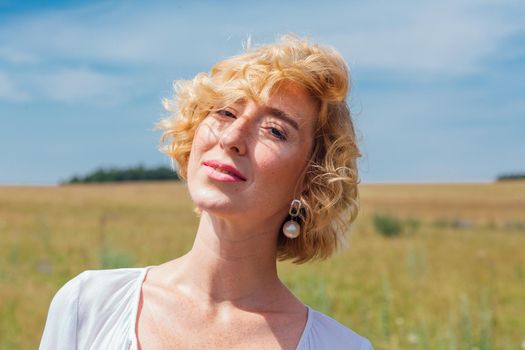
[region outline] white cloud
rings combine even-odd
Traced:
[[[125,102],[140,92],[142,85],[135,83],[139,79],[127,76],[104,73],[85,67],[76,68],[58,68],[35,72],[19,72],[15,75],[10,75],[0,70],[0,100],[18,103],[44,99],[56,102],[69,104],[73,103],[88,104],[95,106],[108,105],[114,105]]]
[[[500,44],[506,38],[517,33],[525,34],[525,27],[517,21],[504,20],[490,4],[481,2],[464,1],[420,2],[368,2],[355,7],[348,6],[349,31],[332,34],[327,38],[337,47],[358,67],[400,73],[461,75],[475,73],[485,70],[484,62],[489,56],[499,54]],[[520,11],[525,15],[523,6],[501,2],[499,8]]]
[[[78,68],[76,69],[62,69],[42,74],[33,78],[32,82],[34,88],[40,96],[44,96],[54,101],[66,103],[88,103],[95,105],[116,104],[126,99],[126,95],[130,94],[131,84],[129,80],[123,77],[107,75],[87,68]]]
[[[197,6],[184,10],[168,4],[146,6],[123,2],[119,3],[97,3],[79,8],[27,15],[9,23],[0,32],[0,40],[10,41],[20,51],[31,52],[36,56],[51,61],[59,59],[88,62],[100,62],[112,64],[154,64],[193,63],[206,60],[206,52],[213,53],[215,45],[219,51],[220,44],[212,40],[229,27],[222,24],[217,28],[206,15],[198,12]],[[223,34],[225,41],[228,35]],[[210,13],[208,17],[216,17]],[[16,42],[9,38],[17,38]],[[200,40],[204,37],[210,40]]]
[[[457,1],[392,1],[377,0],[357,3],[349,2],[335,3],[331,6],[307,4],[297,9],[297,5],[282,3],[278,10],[268,4],[256,7],[239,4],[227,7],[207,4],[208,8],[168,3],[137,4],[130,2],[97,3],[79,8],[32,14],[6,24],[0,31],[0,40],[10,41],[11,46],[5,55],[15,59],[37,57],[50,61],[101,62],[107,64],[147,65],[208,64],[228,49],[240,49],[240,38],[257,31],[273,36],[279,31],[296,31],[308,33],[340,49],[350,61],[360,67],[399,73],[459,75],[482,71],[484,59],[497,53],[502,39],[517,33],[524,34],[525,28],[518,16],[504,20],[500,12],[525,13],[519,2],[505,1],[500,2],[463,0]],[[232,42],[227,39],[233,35],[237,36]],[[312,13],[318,20],[312,22]]]
[[[30,64],[37,63],[38,59],[34,55],[15,49],[8,47],[0,47],[0,61],[5,61],[9,63],[16,64]]]
[[[20,102],[27,101],[30,97],[28,93],[19,88],[13,80],[4,72],[0,71],[0,99],[6,100],[12,102]]]

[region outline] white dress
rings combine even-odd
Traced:
[[[141,288],[148,268],[127,268],[124,269],[85,271],[65,284],[57,293],[52,300],[39,350],[86,349],[137,350],[136,322],[138,306]],[[372,350],[370,342],[331,318],[308,307],[308,313],[307,322],[297,348],[299,350],[321,349]]]

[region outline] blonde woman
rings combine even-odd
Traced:
[[[161,122],[165,152],[176,161],[179,175],[186,180],[190,195],[201,217],[192,249],[186,255],[154,267],[84,272],[66,284],[53,298],[40,349],[340,349],[367,350],[372,348],[367,340],[329,317],[305,305],[293,295],[278,278],[275,260],[290,259],[298,263],[327,258],[338,248],[349,225],[357,215],[357,176],[356,159],[359,155],[346,98],[349,86],[346,64],[336,51],[318,46],[292,36],[285,36],[277,43],[259,47],[217,63],[209,74],[200,73],[193,80],[176,82],[175,97],[165,103],[171,117]]]

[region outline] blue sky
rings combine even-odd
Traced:
[[[350,64],[353,85],[350,100],[363,154],[360,164],[362,182],[408,182],[491,181],[499,174],[525,170],[525,19],[525,2],[501,0],[387,1],[220,1],[167,2],[112,1],[70,1],[40,2],[0,1],[0,184],[54,184],[75,174],[84,174],[100,166],[166,165],[170,162],[157,151],[159,132],[153,130],[153,123],[164,115],[160,99],[171,95],[172,80],[193,77],[197,72],[207,71],[216,60],[241,52],[243,40],[250,34],[255,44],[272,41],[281,33],[294,32],[318,42],[336,47]]]

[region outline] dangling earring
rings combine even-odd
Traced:
[[[302,205],[301,201],[295,198],[291,203],[289,211],[290,220],[284,223],[282,230],[283,233],[287,238],[294,239],[298,237],[300,233],[301,228],[298,222],[297,223],[297,218],[300,212]]]

